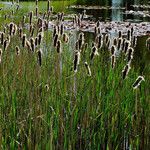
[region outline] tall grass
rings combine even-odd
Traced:
[[[11,41],[7,50],[2,52],[2,61],[0,65],[0,140],[1,149],[71,149],[111,149],[148,149],[150,145],[149,137],[150,129],[150,107],[149,103],[150,95],[150,85],[149,70],[148,66],[144,71],[137,70],[140,66],[134,67],[134,60],[131,64],[131,69],[126,79],[122,80],[122,71],[126,63],[124,54],[117,58],[115,67],[112,70],[109,49],[103,48],[98,50],[99,55],[95,55],[94,59],[91,61],[90,56],[92,48],[90,44],[84,53],[81,52],[81,60],[78,66],[77,74],[72,71],[75,47],[71,43],[75,42],[71,40],[76,36],[76,32],[69,36],[69,43],[62,42],[61,48],[62,52],[58,54],[56,49],[53,45],[52,31],[46,30],[41,45],[36,48],[35,52],[28,51],[28,48],[22,46],[22,42],[18,34],[11,37]],[[3,22],[0,28],[2,32],[3,28],[3,24],[11,22],[19,23],[23,15],[31,11],[34,7],[23,10],[27,3],[22,3],[22,8],[13,16],[4,20],[3,17],[6,12],[11,12],[11,10],[5,10],[1,13]],[[146,82],[142,82],[141,86],[134,91],[132,85],[141,72],[144,72]],[[91,73],[91,77],[86,73],[85,61],[90,65]],[[41,66],[38,62],[38,53],[40,49],[42,52]],[[30,34],[28,29],[24,26],[23,31],[29,39]],[[16,55],[15,47],[18,46],[20,49],[20,54]],[[37,27],[35,32],[33,38],[37,33]],[[45,4],[43,10],[46,10]],[[3,50],[2,44],[0,46]]]

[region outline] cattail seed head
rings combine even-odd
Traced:
[[[97,46],[97,48],[101,48],[102,46],[102,35],[100,34],[98,34],[95,39],[95,42]]]
[[[30,40],[32,53],[33,52],[35,51],[35,42],[34,38],[31,38]]]
[[[17,46],[15,47],[16,51],[16,55],[20,55],[20,50],[19,46]]]
[[[7,49],[9,45],[10,44],[8,39],[7,39],[5,40],[4,41],[4,45],[3,43],[4,47],[4,51],[7,50]]]
[[[123,37],[122,36],[122,32],[120,30],[119,32],[119,38]]]
[[[116,60],[116,59],[115,55],[112,55],[111,58],[111,66],[113,70],[115,68]]]
[[[38,44],[38,37],[36,37],[35,40],[35,46],[39,45]]]
[[[99,55],[97,49],[95,45],[93,48],[92,46],[92,51],[90,55],[90,60],[94,60],[93,59],[95,55]]]
[[[25,47],[26,43],[26,34],[23,34],[22,41],[22,46]]]
[[[124,80],[127,76],[131,68],[130,65],[130,63],[128,63],[124,68],[122,72],[122,77]]]
[[[61,41],[59,39],[57,42],[56,50],[57,48],[57,53],[61,53]]]
[[[11,22],[9,25],[9,35],[11,36],[13,31],[14,25],[15,24]]]
[[[118,41],[117,49],[120,50],[123,40],[122,38],[119,38]]]
[[[87,62],[85,62],[85,66],[87,71],[88,76],[91,76],[91,70]]]
[[[113,41],[113,45],[117,46],[118,42],[117,38],[114,38]]]
[[[26,42],[25,45],[30,53],[31,50],[32,51],[31,45],[30,40],[29,42],[26,38]]]
[[[127,32],[127,40],[129,40],[130,42],[131,38],[131,31],[129,29]]]
[[[129,47],[126,54],[127,56],[127,61],[129,62],[133,59],[133,55],[134,49],[131,47]]]
[[[63,35],[63,42],[68,43],[69,42],[69,38],[67,34],[65,32]]]
[[[58,34],[56,34],[54,38],[53,44],[55,48],[57,46],[58,36]]]
[[[131,44],[130,41],[126,40],[125,42],[124,49],[125,54],[126,53]]]
[[[38,17],[38,7],[36,7],[35,10],[35,16]]]
[[[61,24],[60,29],[60,34],[63,35],[64,31],[64,26],[65,25]]]
[[[111,55],[115,55],[116,50],[116,46],[114,45],[113,44],[110,51],[111,53]]]
[[[42,64],[42,51],[40,50],[37,52],[38,56],[38,63],[40,67]]]
[[[78,51],[75,52],[74,61],[74,72],[77,72],[77,66],[79,65],[80,61],[80,52]]]
[[[134,82],[132,86],[133,86],[133,89],[137,89],[140,85],[142,81],[146,81],[145,80],[143,76],[138,76],[138,77],[135,82]]]
[[[29,15],[29,23],[31,26],[32,22],[33,16],[33,11],[31,11]]]
[[[42,32],[38,33],[38,45],[41,45],[42,39]]]
[[[0,42],[2,46],[4,42],[4,32],[1,32],[0,37],[1,41]]]

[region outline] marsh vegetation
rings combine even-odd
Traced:
[[[107,149],[112,150],[122,149],[126,150],[131,149],[147,150],[150,145],[150,60],[150,30],[149,16],[137,18],[135,16],[131,18],[124,17],[126,14],[118,20],[108,13],[110,9],[112,14],[116,14],[116,9],[108,8],[104,7],[106,11],[99,16],[94,15],[90,9],[85,10],[84,6],[71,7],[75,3],[70,1],[36,1],[34,2],[21,2],[17,3],[5,2],[0,2],[0,145],[2,150],[11,149],[71,149],[91,150],[96,149],[103,150]],[[149,4],[145,9],[149,10]]]

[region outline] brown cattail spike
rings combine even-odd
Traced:
[[[74,61],[74,72],[77,72],[77,68],[80,62],[80,52],[78,51],[75,52]]]
[[[61,36],[63,36],[63,42],[68,43],[69,42],[69,38],[67,34],[65,33]]]
[[[111,58],[111,66],[113,70],[115,67],[116,59],[115,55],[112,55]]]
[[[37,53],[38,55],[38,63],[40,67],[42,64],[42,53],[40,49]]]
[[[53,44],[55,48],[57,46],[58,36],[58,34],[56,34],[54,38]]]
[[[132,86],[133,86],[133,89],[137,89],[140,85],[142,81],[146,81],[145,80],[143,76],[138,76],[138,77],[135,82],[134,82]]]
[[[90,55],[90,60],[94,60],[93,59],[95,55],[99,55],[97,49],[95,45],[92,49],[92,51]]]
[[[57,42],[57,48],[56,46],[57,52],[57,53],[61,53],[61,41],[59,39]]]
[[[85,62],[85,66],[87,71],[88,76],[91,76],[91,70],[87,62]]]
[[[124,80],[127,76],[131,68],[130,65],[130,63],[128,63],[124,68],[122,72],[122,77]]]
[[[18,46],[15,47],[16,51],[16,55],[20,55],[20,50]]]
[[[23,34],[22,41],[22,46],[25,47],[26,41],[26,34]]]

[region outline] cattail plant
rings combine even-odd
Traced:
[[[25,47],[26,45],[26,34],[23,34],[22,41],[22,46]]]
[[[77,68],[80,62],[80,52],[79,51],[75,51],[74,61],[74,65],[73,69],[74,67],[74,72],[77,72]]]
[[[93,48],[92,46],[92,50],[90,56],[90,60],[93,60],[94,56],[99,55],[97,49],[95,45]]]
[[[0,65],[2,61],[2,54],[3,52],[1,48],[0,49]]]
[[[116,50],[116,46],[114,45],[112,45],[110,50],[111,54],[111,55],[115,55]]]
[[[101,31],[100,27],[98,27],[96,26],[94,30],[95,31],[95,35],[97,35],[101,33]]]
[[[32,24],[33,16],[33,11],[31,11],[29,15],[29,24],[31,25]]]
[[[56,50],[57,48],[57,53],[61,53],[61,41],[59,39],[57,42]]]
[[[134,82],[132,86],[134,88],[132,89],[137,89],[140,85],[142,81],[146,81],[145,80],[143,76],[138,76],[138,77],[135,82]]]
[[[82,50],[82,48],[84,44],[84,33],[80,33],[78,39],[79,46],[79,50]]]
[[[132,47],[136,47],[137,43],[137,37],[135,35],[132,40]]]
[[[38,0],[35,0],[35,3],[37,7],[38,5]]]
[[[3,43],[4,47],[4,51],[7,50],[8,47],[10,43],[8,39],[4,40],[4,45]]]
[[[65,32],[62,36],[63,38],[63,42],[68,43],[69,42],[69,38],[67,34]]]
[[[34,38],[31,38],[30,41],[31,45],[31,49],[34,53],[35,49],[35,42]]]
[[[116,60],[116,59],[115,55],[112,55],[111,58],[111,66],[113,70],[115,68]]]
[[[131,47],[129,47],[126,54],[127,56],[127,61],[130,62],[131,62],[132,58],[133,60],[133,55],[134,49]]]
[[[57,45],[58,38],[58,34],[56,34],[54,38],[53,43],[54,47],[58,46]]]
[[[30,52],[32,51],[32,49],[31,45],[30,40],[29,42],[26,38],[26,42],[25,46],[27,47],[29,53]]]
[[[90,67],[86,61],[85,64],[84,62],[87,72],[88,76],[91,76],[91,71]]]
[[[20,55],[20,50],[19,46],[17,46],[15,47],[16,51],[16,55]]]
[[[38,17],[38,5],[35,9],[35,16]]]
[[[9,35],[11,36],[13,31],[14,25],[14,23],[12,21],[9,25]]]
[[[129,29],[127,32],[127,40],[131,41],[131,31]]]
[[[58,32],[57,33],[57,28],[58,27],[54,26],[53,31],[53,39],[55,36]]]
[[[30,37],[33,37],[35,28],[34,27],[33,25],[30,33]]]
[[[39,32],[38,35],[38,45],[41,45],[42,40],[43,36],[42,32]]]
[[[12,34],[15,35],[16,35],[18,30],[18,26],[15,24],[14,23]]]
[[[1,35],[0,39],[2,40],[0,42],[2,46],[4,42],[4,32],[0,32],[2,33],[0,35]]]
[[[100,27],[100,22],[99,19],[96,23],[96,27]]]
[[[130,32],[132,38],[134,30],[134,29],[133,25],[131,28],[131,34]]]
[[[117,46],[118,44],[118,40],[119,39],[115,38],[113,40],[113,45]]]
[[[64,31],[64,26],[65,25],[61,24],[60,29],[60,35],[63,35]]]
[[[130,63],[128,63],[124,68],[122,72],[122,77],[124,80],[127,76],[131,68],[130,65]]]
[[[38,44],[38,37],[35,37],[35,46],[39,45]]]
[[[124,46],[124,52],[126,53],[131,44],[129,40],[126,40]]]
[[[38,29],[39,28],[43,27],[43,19],[39,18],[38,17],[37,24]]]
[[[122,32],[120,30],[118,33],[118,37],[121,38],[122,38]]]
[[[102,35],[100,34],[98,34],[95,39],[95,43],[96,43],[98,49],[100,49],[102,46]]]
[[[104,44],[105,46],[109,44],[108,43],[110,39],[109,38],[109,34],[105,34],[104,39]]]
[[[41,48],[40,51],[39,49],[37,53],[38,57],[37,55],[38,59],[38,63],[40,67],[42,64],[42,53]]]
[[[123,40],[122,37],[118,39],[118,42],[117,49],[120,50],[122,45]]]

